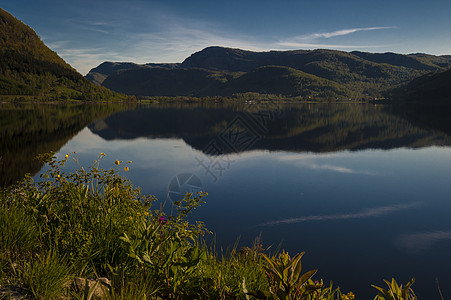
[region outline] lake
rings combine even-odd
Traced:
[[[371,299],[377,292],[370,284],[384,286],[382,280],[394,277],[403,284],[415,276],[414,290],[421,299],[438,298],[437,277],[444,295],[451,295],[451,138],[449,129],[426,125],[396,113],[388,106],[369,104],[256,104],[252,102],[245,104],[180,104],[124,106],[91,105],[75,106],[0,106],[2,138],[0,169],[2,186],[21,178],[26,171],[37,175],[46,169],[31,159],[36,153],[54,150],[59,158],[75,151],[82,166],[90,166],[101,152],[105,153],[101,166],[105,168],[114,167],[114,160],[132,161],[129,172],[120,171],[144,192],[155,196],[163,202],[167,198],[167,208],[185,192],[203,190],[209,192],[205,202],[191,217],[204,222],[214,235],[207,238],[215,241],[217,249],[230,250],[238,240],[239,247],[250,246],[255,238],[260,237],[264,246],[276,249],[279,244],[292,255],[305,250],[303,270],[318,269],[316,277],[331,280],[345,291],[352,290],[359,299]],[[68,170],[75,168],[75,163],[68,163]]]

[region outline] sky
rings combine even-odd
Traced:
[[[376,1],[332,0],[300,0],[296,1],[236,0],[221,1],[207,0],[174,1],[113,0],[0,0],[0,6],[34,29],[43,41],[83,75],[104,61],[114,61],[142,63],[161,62],[181,62],[191,54],[209,46],[220,46],[257,51],[305,49],[333,49],[347,51],[414,53],[425,53],[437,55],[451,55],[451,0],[380,0]]]

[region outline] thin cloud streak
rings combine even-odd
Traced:
[[[341,49],[368,49],[389,47],[391,45],[357,45],[335,44],[324,44],[318,41],[325,39],[330,39],[335,37],[344,36],[359,32],[366,31],[384,30],[397,28],[393,26],[388,26],[384,27],[380,26],[378,27],[355,28],[338,30],[329,32],[308,34],[306,35],[296,36],[279,41],[277,45],[282,47],[297,48],[306,48],[310,49],[314,48]]]
[[[372,175],[378,175],[377,173],[369,170],[358,170],[350,168],[332,164],[326,164],[316,163],[312,161],[312,157],[308,155],[296,155],[294,156],[279,157],[278,160],[284,162],[288,162],[292,165],[294,165],[309,168],[315,170],[323,170],[340,173],[349,174]],[[334,155],[321,155],[321,159],[327,158],[334,157]],[[318,158],[313,159],[317,160]]]
[[[297,48],[316,49],[320,48],[321,49],[370,49],[383,48],[390,47],[390,45],[354,45],[332,44],[310,43],[295,42],[288,41],[284,42],[279,42],[276,44],[280,47]]]
[[[388,214],[413,208],[419,206],[419,203],[412,203],[410,204],[402,204],[386,206],[379,207],[367,209],[363,210],[359,212],[329,215],[325,215],[307,216],[277,220],[272,221],[261,224],[258,226],[272,226],[286,224],[292,224],[304,222],[317,221],[343,220],[369,218],[372,217],[377,217]]]
[[[313,39],[315,40],[321,38],[326,38],[326,39],[335,37],[340,36],[348,35],[354,33],[364,31],[370,31],[379,30],[392,29],[396,27],[390,26],[388,27],[375,27],[359,28],[345,29],[324,33],[316,33],[308,35],[302,36],[297,37],[297,39],[305,40],[309,40]]]

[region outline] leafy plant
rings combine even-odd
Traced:
[[[309,281],[318,270],[311,270],[301,275],[302,266],[301,259],[305,252],[296,255],[292,258],[284,251],[277,257],[270,258],[264,254],[261,254],[267,264],[264,268],[271,285],[269,291],[244,292],[248,295],[251,295],[260,299],[302,299],[320,288],[320,285],[310,283]]]
[[[120,238],[127,248],[127,253],[129,259],[128,268],[133,269],[138,269],[146,274],[150,274],[155,278],[160,278],[160,284],[165,287],[159,292],[162,296],[173,298],[179,296],[183,293],[182,288],[189,282],[189,278],[194,272],[200,261],[206,259],[206,251],[198,246],[198,238],[205,233],[202,223],[194,225],[188,223],[185,218],[190,212],[202,202],[201,199],[207,194],[201,192],[196,195],[191,194],[187,194],[183,200],[175,203],[178,212],[178,216],[173,216],[166,218],[161,211],[154,211],[153,214],[140,222],[133,233],[129,234],[125,233]]]
[[[411,287],[415,280],[413,277],[403,288],[403,284],[399,285],[393,277],[392,281],[384,280],[388,287],[388,289],[386,290],[380,287],[373,285],[372,286],[377,289],[379,293],[374,299],[377,300],[416,300],[417,298],[414,292]]]

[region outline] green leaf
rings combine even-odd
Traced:
[[[316,268],[315,270],[311,270],[307,272],[301,276],[298,282],[298,285],[302,286],[302,285],[314,276],[317,272]]]
[[[292,259],[291,266],[291,275],[290,282],[293,286],[298,279],[300,275],[302,268],[301,258],[305,252],[300,253],[302,254],[298,254]]]

